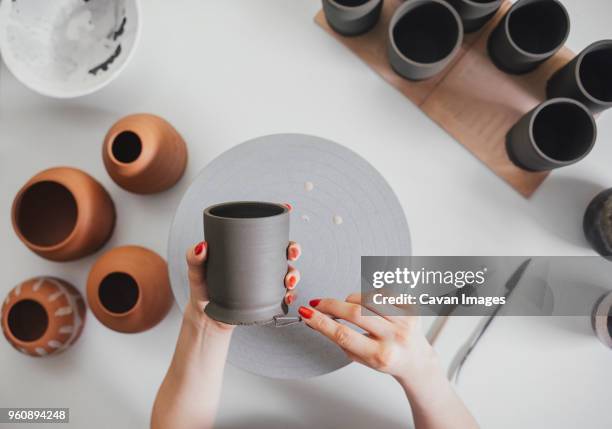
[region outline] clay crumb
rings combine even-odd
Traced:
[[[308,192],[312,191],[314,189],[314,185],[313,182],[308,181],[304,183],[304,189]]]
[[[337,225],[341,225],[343,223],[343,219],[342,217],[338,215],[334,215],[333,218],[333,223]]]
[[[304,214],[304,215],[301,216],[302,221],[305,221],[303,222],[308,223],[310,220],[309,216]]]

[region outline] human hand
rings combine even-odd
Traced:
[[[402,382],[417,382],[422,374],[426,373],[438,363],[433,349],[424,336],[415,307],[402,306],[400,315],[388,316],[389,312],[375,306],[365,309],[361,304],[361,294],[351,294],[345,301],[333,299],[314,299],[309,302],[311,307],[299,307],[299,313],[308,326],[318,331],[342,348],[350,359],[382,372],[390,374]],[[362,334],[348,326],[340,323],[334,319],[344,320],[365,330],[366,334]]]
[[[222,331],[231,332],[235,326],[214,320],[204,313],[203,310],[210,300],[207,293],[206,270],[206,261],[208,253],[208,247],[207,242],[203,241],[187,250],[186,256],[188,268],[188,276],[190,288],[190,298],[188,306],[185,313],[192,321],[198,324],[204,323],[215,327]],[[286,292],[284,300],[287,305],[291,305],[295,301],[296,297],[295,288],[300,280],[300,272],[294,267],[288,264],[288,269],[284,281]],[[291,241],[287,248],[287,258],[290,262],[298,260],[301,254],[301,248],[299,244]]]

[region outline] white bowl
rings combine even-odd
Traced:
[[[90,94],[110,83],[125,67],[131,58],[139,39],[141,29],[139,0],[3,0],[0,4],[0,49],[4,62],[16,78],[29,88],[44,95],[60,98],[69,98]]]

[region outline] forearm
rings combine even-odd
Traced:
[[[174,356],[159,391],[153,408],[151,424],[152,429],[197,429],[212,428],[217,410],[221,389],[224,368],[232,331],[220,329],[217,325],[203,318],[188,306],[185,313]]]
[[[420,370],[418,376],[409,377],[396,377],[402,386],[410,403],[416,429],[446,429],[450,428],[467,429],[478,429],[478,424],[452,386],[448,380],[432,349],[429,356]]]

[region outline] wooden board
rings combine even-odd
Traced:
[[[417,105],[430,117],[494,172],[525,197],[529,198],[544,181],[549,173],[531,173],[518,168],[509,160],[505,148],[505,135],[519,118],[545,99],[545,86],[549,77],[573,58],[574,54],[566,47],[534,72],[519,76],[509,75],[497,69],[488,56],[486,47],[489,35],[510,7],[512,2],[506,1],[492,20],[478,32],[466,35],[463,45],[455,59],[444,72],[429,80],[418,82],[407,81],[393,71],[387,59],[387,35],[389,22],[395,10],[403,2],[399,0],[385,0],[380,20],[374,29],[363,35],[355,37],[344,37],[334,32],[328,24],[322,10],[316,15],[315,20],[322,28],[344,44],[387,81]]]

